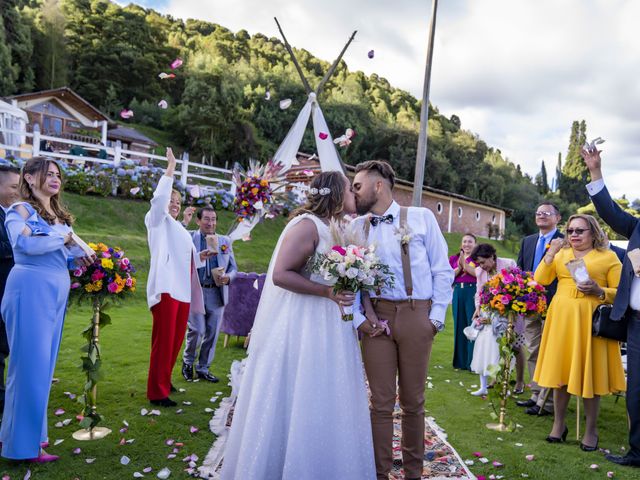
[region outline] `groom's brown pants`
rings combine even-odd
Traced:
[[[377,476],[378,480],[387,480],[392,466],[393,412],[396,399],[396,377],[398,388],[399,400],[402,411],[402,455],[405,478],[420,478],[422,473],[424,450],[424,397],[425,385],[434,332],[429,316],[431,300],[415,300],[413,306],[409,301],[397,302],[378,300],[375,304],[375,310],[380,320],[387,320],[391,331],[390,337],[384,334],[375,337],[363,336],[363,358],[371,392],[371,418]]]

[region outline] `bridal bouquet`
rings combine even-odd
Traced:
[[[394,279],[389,267],[381,262],[375,253],[375,248],[372,244],[367,246],[363,233],[358,233],[348,225],[332,221],[330,227],[334,243],[328,252],[318,253],[311,259],[310,271],[321,275],[326,281],[333,282],[333,292],[348,291],[356,293],[362,291],[380,291],[383,287],[393,285]],[[353,320],[353,307],[342,307],[343,314],[341,318],[345,321]]]

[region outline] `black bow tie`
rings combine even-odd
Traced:
[[[375,227],[376,226],[382,222],[390,224],[394,223],[393,222],[393,217],[392,213],[384,216],[372,216],[370,219],[371,224]]]

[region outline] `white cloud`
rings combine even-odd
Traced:
[[[637,113],[640,102],[640,47],[635,24],[640,16],[640,3],[629,0],[481,0],[449,0],[439,2],[431,93],[431,101],[446,115],[457,114],[465,127],[475,132],[490,145],[501,150],[533,177],[539,169],[541,158],[546,160],[548,170],[552,171],[559,151],[565,154],[572,120],[586,119],[589,137],[601,136],[606,139],[604,156],[606,178],[613,194],[640,198],[639,180],[640,122]],[[313,2],[309,0],[169,0],[160,10],[181,18],[197,18],[214,22],[236,31],[241,29],[279,37],[273,17],[278,17],[290,42],[331,63],[353,30],[358,29],[356,40],[344,57],[350,69],[376,73],[417,96],[421,95],[431,2],[420,0],[362,0]],[[370,48],[377,53],[372,61],[366,57]]]

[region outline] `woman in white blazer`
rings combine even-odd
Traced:
[[[167,148],[168,167],[159,181],[151,202],[151,208],[145,217],[150,253],[150,268],[147,286],[148,303],[153,317],[152,342],[147,391],[147,396],[152,404],[169,407],[177,404],[168,397],[172,390],[171,375],[185,335],[189,310],[195,313],[204,313],[203,296],[196,269],[203,266],[210,253],[206,251],[198,253],[187,230],[177,219],[181,206],[181,194],[172,188],[176,160],[170,148]]]

